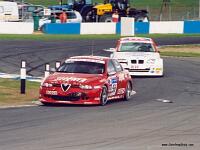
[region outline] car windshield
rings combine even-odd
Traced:
[[[125,43],[122,43],[120,47],[120,52],[155,52],[155,50],[152,45],[151,43],[147,43],[135,42],[129,42]]]
[[[66,62],[59,67],[57,71],[58,72],[72,73],[76,73],[93,74],[103,74],[104,72],[104,70],[105,64],[93,62],[79,61],[68,61],[70,62]]]

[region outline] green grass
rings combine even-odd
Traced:
[[[169,6],[170,8],[167,7],[163,7],[163,13],[162,20],[168,21],[169,20],[180,20],[193,19],[197,19],[199,16],[199,11],[198,13],[199,7],[199,0],[171,0],[171,2]],[[149,16],[150,20],[154,21],[158,21],[160,18],[159,16],[163,0],[130,0],[130,4],[132,8],[133,7],[137,9],[147,9],[149,13]],[[35,4],[42,5],[46,6],[57,5],[59,4],[59,0],[42,0],[44,1],[38,0],[25,0],[28,2]],[[104,0],[93,0],[93,3],[103,3]],[[63,2],[67,2],[67,0],[63,0]]]
[[[12,94],[8,93],[1,93],[0,91],[0,95],[1,99],[5,99]]]
[[[131,2],[133,5],[133,7],[135,3],[135,6],[145,6],[156,7],[160,7],[162,4],[163,0],[131,0]],[[170,5],[175,6],[196,6],[194,5],[198,4],[198,0],[171,0],[171,1]]]
[[[0,72],[5,72],[1,69],[0,67]]]
[[[168,46],[160,47],[159,50],[161,53],[161,55],[166,56],[181,57],[200,57],[200,45],[196,44],[191,44],[187,45]]]
[[[43,41],[48,40],[71,40],[78,39],[76,40],[83,39],[116,39],[120,37],[121,36],[115,35],[55,35],[45,34],[41,34],[37,35],[39,34],[22,35],[12,35],[0,34],[0,40],[45,40]]]
[[[0,86],[6,88],[19,89],[20,85],[20,80],[18,80],[4,79],[0,78]],[[28,82],[30,81],[26,82],[26,85],[28,89],[31,88],[38,88],[40,84],[36,82]]]
[[[0,78],[0,106],[14,105],[25,104],[31,104],[31,102],[38,99],[39,95],[39,89],[40,83],[32,82],[26,82],[26,94],[20,94],[20,81],[18,80],[4,79]]]
[[[25,2],[26,2],[37,5],[41,5],[48,6],[55,5],[59,5],[59,1],[55,0],[25,0]]]
[[[162,3],[163,0],[130,0],[130,4],[131,2],[132,6],[137,7],[149,6],[152,7],[160,7]],[[182,6],[194,6],[198,4],[198,0],[171,0],[171,5]],[[25,1],[33,4],[44,5],[44,6],[57,5],[59,4],[59,0],[41,0],[43,1],[39,0],[25,0]],[[93,2],[103,3],[103,0],[93,0]],[[65,2],[68,0],[63,0],[63,2]]]
[[[14,35],[0,34],[0,40],[40,40],[44,41],[53,40],[69,40],[92,39],[119,39],[120,37],[120,35],[55,35],[43,34],[39,34],[21,35]],[[159,38],[172,38],[189,37],[199,37],[200,35],[200,34],[151,34],[147,35],[135,35],[138,36],[144,37]]]
[[[179,57],[200,57],[200,53],[186,52],[174,52],[168,51],[170,52],[165,51],[167,52],[161,52],[161,56],[166,56]]]

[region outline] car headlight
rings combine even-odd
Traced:
[[[90,85],[81,85],[79,86],[81,89],[90,90],[94,88]]]
[[[148,62],[146,63],[150,64],[154,64],[156,60],[157,59],[150,59],[146,61]]]
[[[118,59],[118,61],[119,63],[128,65],[128,61],[125,59]]]
[[[127,60],[125,59],[119,59],[117,60],[121,63],[127,63]]]
[[[42,87],[51,87],[54,86],[50,83],[44,82],[42,85]]]

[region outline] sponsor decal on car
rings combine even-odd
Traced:
[[[117,92],[117,94],[124,94],[125,92],[125,88],[119,88]]]
[[[47,90],[46,93],[48,95],[58,95],[57,91],[51,91]]]
[[[109,91],[109,96],[112,96],[116,94],[117,88],[117,77],[114,77],[108,80],[109,88],[108,87]]]
[[[57,77],[57,80],[60,81],[66,81],[67,82],[69,81],[80,82],[82,83],[88,80],[85,78],[69,77]]]
[[[117,99],[123,98],[125,96],[122,95],[118,95],[120,96],[112,96],[108,98],[108,100]]]

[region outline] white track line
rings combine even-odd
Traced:
[[[26,107],[33,107],[42,105],[43,104],[39,101],[32,101],[32,104],[18,105],[12,105],[4,106],[0,106],[0,109],[15,108],[19,108]]]
[[[155,100],[161,102],[166,103],[173,103],[173,101],[165,99],[157,99]]]

